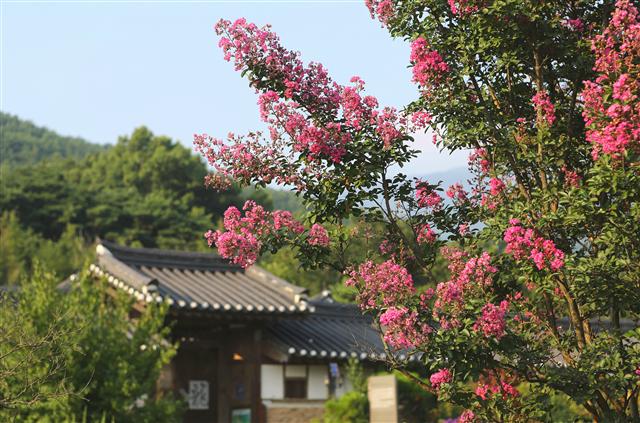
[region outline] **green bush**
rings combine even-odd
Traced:
[[[355,391],[351,391],[339,398],[330,400],[325,403],[324,423],[342,423],[346,422],[355,423],[368,423],[369,415],[369,405],[366,393]]]

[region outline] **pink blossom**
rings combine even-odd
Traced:
[[[479,173],[483,175],[487,174],[490,169],[490,164],[488,154],[485,148],[478,148],[473,151],[470,155],[468,160],[471,170]]]
[[[419,111],[412,114],[410,118],[413,125],[412,130],[424,130],[428,128],[432,120],[432,115],[425,111]]]
[[[308,244],[313,245],[325,247],[329,245],[330,241],[328,234],[325,228],[321,225],[316,223],[317,224],[313,224],[309,232]]]
[[[539,91],[533,96],[532,101],[535,107],[537,113],[541,120],[546,122],[549,126],[553,125],[554,121],[556,120],[555,113],[555,107],[551,102],[547,91],[541,90],[543,91]]]
[[[233,263],[243,267],[247,267],[255,263],[257,259],[261,244],[250,232],[244,231],[240,233],[234,232],[208,231],[205,235],[210,246],[215,245],[220,255],[225,258],[230,258]]]
[[[210,247],[215,246],[222,257],[231,260],[232,263],[247,267],[255,263],[262,248],[263,242],[267,238],[292,239],[304,232],[304,226],[292,216],[291,212],[279,210],[269,212],[253,201],[246,201],[243,207],[244,217],[239,209],[232,206],[225,211],[223,221],[224,231],[208,231],[205,236]],[[313,232],[318,232],[317,227]]]
[[[466,202],[468,194],[460,183],[455,183],[448,188],[446,192],[447,197],[448,197],[456,202]]]
[[[469,15],[478,11],[478,6],[473,4],[471,0],[448,0],[449,5],[451,11],[453,15],[462,16]]]
[[[498,307],[491,303],[487,303],[482,310],[482,314],[475,323],[473,329],[484,334],[485,337],[489,337],[493,336],[497,339],[504,337],[506,326],[505,315],[509,307],[509,301],[503,300]]]
[[[417,242],[419,244],[430,244],[436,241],[436,235],[428,224],[424,224],[418,229]]]
[[[415,292],[413,280],[407,269],[390,260],[388,260],[380,264],[376,264],[371,261],[364,262],[357,269],[353,269],[347,272],[349,277],[344,285],[357,287],[359,292],[358,297],[358,301],[362,309],[371,309],[375,308],[380,304],[389,307],[393,307],[401,303],[407,298]]]
[[[384,333],[383,337],[385,342],[395,349],[411,348],[424,343],[427,335],[431,332],[431,328],[424,324],[418,323],[418,313],[415,311],[410,311],[404,307],[398,308],[391,307],[381,314],[379,318],[380,323],[383,327]]]
[[[431,188],[428,184],[422,181],[417,182],[416,192],[415,196],[419,207],[431,208],[435,210],[441,209],[440,208],[443,200],[438,193]]]
[[[520,394],[518,390],[510,384],[506,382],[502,381],[500,383],[482,384],[478,384],[475,391],[476,395],[480,397],[483,401],[489,399],[492,395],[496,394],[501,393],[503,399],[510,397],[516,398]]]
[[[410,60],[413,65],[413,81],[417,83],[424,89],[428,91],[437,86],[445,80],[449,70],[448,65],[437,51],[431,49],[426,39],[422,37],[419,37],[412,42]]]
[[[566,19],[562,21],[562,25],[567,28],[573,31],[578,32],[582,32],[584,29],[584,23],[580,18],[576,18],[574,19]]]
[[[467,253],[456,249],[446,247],[441,250],[444,257],[449,260],[448,268],[451,274],[451,280],[437,284],[437,298],[434,304],[434,311],[447,310],[455,314],[460,311],[463,306],[465,295],[469,292],[481,290],[485,287],[492,285],[492,276],[497,272],[497,268],[491,265],[491,258],[489,254],[484,251],[479,257],[469,257]]]
[[[290,211],[277,210],[272,213],[273,225],[276,230],[287,229],[297,234],[304,232],[304,226],[300,222],[295,219]]]
[[[522,227],[519,220],[515,219],[510,219],[510,225],[504,233],[504,241],[507,243],[506,252],[512,254],[516,260],[522,260],[528,257],[532,260],[538,269],[542,270],[548,267],[551,271],[556,271],[564,266],[564,253],[556,247],[554,241],[537,236],[532,229],[526,229]]]
[[[388,25],[389,20],[394,17],[393,2],[390,0],[365,0],[365,4],[369,10],[372,20],[376,18],[384,25]]]
[[[489,182],[490,188],[490,193],[492,196],[496,196],[500,194],[505,188],[506,187],[504,183],[504,182],[497,178],[492,178]]]
[[[475,414],[470,410],[466,410],[457,418],[457,423],[473,423],[475,420]]]
[[[564,176],[564,185],[567,187],[579,187],[581,179],[581,178],[576,171],[570,170],[569,170],[566,166],[566,165],[561,168],[561,170]]]
[[[443,384],[449,384],[452,380],[452,375],[449,369],[445,368],[435,373],[430,376],[430,382],[432,386],[435,390],[439,390],[440,386]]]
[[[640,105],[637,101],[640,84],[638,77],[640,68],[637,58],[640,53],[640,22],[637,9],[630,0],[618,0],[608,27],[592,40],[592,50],[596,56],[594,70],[598,74],[594,81],[584,81],[584,89],[581,94],[584,103],[583,116],[587,128],[586,139],[593,144],[592,155],[596,160],[602,152],[617,158],[621,156],[630,148],[634,151],[640,151]]]

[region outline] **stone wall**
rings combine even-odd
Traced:
[[[324,411],[324,401],[303,400],[299,401],[265,401],[266,415],[266,423],[306,423],[310,422],[314,419],[321,419]]]

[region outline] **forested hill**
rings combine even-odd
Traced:
[[[81,138],[75,137],[61,136],[55,132],[13,115],[0,112],[0,165],[16,166],[36,163],[46,158],[56,157],[65,158],[81,158],[93,153],[104,150],[106,146],[91,143]]]

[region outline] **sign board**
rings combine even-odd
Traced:
[[[370,423],[398,423],[397,381],[393,375],[386,375],[384,376],[373,376],[368,378],[368,396],[370,407]]]
[[[251,423],[251,410],[247,408],[243,409],[236,409],[232,410],[232,418],[231,423]]]
[[[188,402],[190,410],[209,410],[209,382],[204,380],[190,380],[189,383]]]

